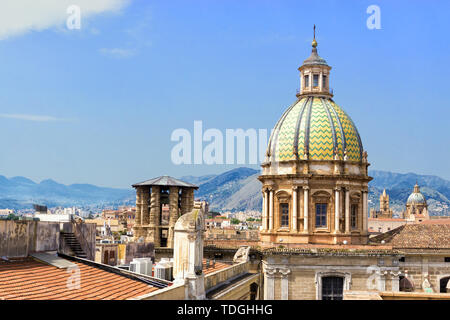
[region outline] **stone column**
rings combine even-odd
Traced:
[[[309,91],[312,91],[313,85],[313,74],[311,73],[309,73]]]
[[[262,212],[262,228],[265,232],[267,229],[267,199],[268,201],[267,196],[267,191],[265,188],[262,193],[263,193],[263,197]]]
[[[274,199],[273,189],[270,189],[269,194],[269,230],[272,231],[273,231],[274,223],[273,219]]]
[[[184,188],[182,188],[181,195],[181,215],[188,213],[189,205],[189,194],[188,189]]]
[[[320,72],[319,79],[319,88],[321,92],[323,89],[323,72]]]
[[[187,212],[191,212],[194,208],[194,190],[193,188],[189,188],[188,190],[187,188],[187,209],[186,207]]]
[[[281,300],[288,300],[289,298],[289,279],[288,275],[291,273],[290,269],[281,269],[279,270],[280,272],[282,277],[281,280]]]
[[[349,188],[345,188],[345,233],[350,233],[350,192]]]
[[[303,186],[304,192],[304,231],[305,233],[309,233],[309,210],[309,188],[310,187],[306,186],[304,188]]]
[[[160,187],[158,186],[152,186],[151,198],[150,203],[150,219],[149,224],[151,228],[150,233],[151,231],[150,239],[153,238],[153,240],[155,247],[160,247],[160,236],[159,232],[160,218]]]
[[[339,227],[340,223],[339,219],[340,217],[340,188],[338,187],[336,188],[335,189],[335,233],[339,233],[340,229]]]
[[[274,268],[266,267],[264,273],[265,277],[264,282],[264,300],[274,300],[274,279],[276,271],[276,269]]]
[[[362,193],[363,203],[362,202],[363,208],[362,206],[363,215],[362,220],[363,218],[363,227],[362,234],[367,234],[368,232],[368,214],[367,210],[368,206],[368,193],[367,191],[363,191]]]
[[[298,187],[297,186],[293,186],[292,199],[293,197],[292,214],[292,231],[296,232],[298,231],[297,224],[298,217],[297,210],[298,212],[297,200],[298,196],[297,191]]]
[[[135,222],[135,226],[141,226],[141,214],[142,210],[141,195],[141,187],[136,187],[136,209]]]
[[[401,273],[395,273],[391,271],[391,283],[392,289],[391,287],[392,292],[399,292],[399,274]]]
[[[170,187],[169,190],[169,227],[168,234],[167,247],[172,248],[173,248],[174,232],[174,227],[176,222],[178,218],[178,214],[179,210],[178,206],[179,194],[179,188],[177,187]]]
[[[377,290],[381,292],[386,291],[386,277],[387,271],[379,271],[378,286]]]
[[[141,221],[142,225],[148,225],[149,223],[149,203],[150,191],[150,187],[144,187],[142,188],[141,189],[141,214],[142,216]]]

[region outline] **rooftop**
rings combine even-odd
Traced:
[[[94,263],[88,263],[82,259],[71,258],[70,263],[74,264],[70,269],[58,267],[49,263],[45,263],[31,257],[24,258],[10,259],[8,261],[0,260],[0,300],[116,300],[123,300],[137,297],[157,290],[167,284],[161,283],[157,286],[152,285],[144,279],[130,274],[123,274],[116,268]],[[74,280],[78,267],[80,279],[79,288],[71,288],[69,284]]]
[[[442,223],[428,224],[422,223],[420,224],[407,224],[387,232],[371,238],[370,241],[376,243],[380,243],[384,240],[386,244],[391,244],[393,249],[450,249],[450,224]]]
[[[145,186],[154,186],[175,187],[181,187],[198,189],[198,186],[169,176],[163,176],[155,178],[131,185],[134,187]]]

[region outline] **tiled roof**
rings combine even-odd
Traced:
[[[137,297],[159,289],[138,280],[108,271],[77,261],[72,261],[80,270],[80,289],[71,289],[67,287],[74,275],[71,271],[40,262],[31,258],[11,260],[8,262],[0,261],[0,300],[122,300]]]
[[[370,239],[373,242],[380,242],[384,240],[386,244],[390,244],[395,249],[450,249],[450,224],[426,224],[422,223],[420,224],[407,224],[385,233]]]
[[[422,224],[450,224],[450,218],[442,218],[438,219],[432,219],[423,221]]]
[[[230,267],[231,265],[219,262],[216,261],[214,266],[212,266],[212,261],[210,261],[210,267],[208,268],[206,268],[206,259],[204,259],[203,262],[203,274],[206,275],[210,273],[214,272]]]
[[[131,185],[134,187],[143,186],[160,186],[171,187],[169,186],[177,187],[181,187],[198,189],[198,186],[169,176],[163,176],[155,178],[142,182]]]
[[[408,225],[405,225],[403,229],[393,238],[392,243],[393,248],[450,248],[450,224],[412,224]]]

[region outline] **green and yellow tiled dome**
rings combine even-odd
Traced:
[[[278,122],[275,127],[270,138],[267,153],[270,161],[286,161],[300,159],[307,159],[305,152],[309,153],[308,160],[334,160],[336,151],[340,159],[344,159],[344,151],[345,149],[348,161],[362,161],[363,146],[357,129],[350,117],[330,98],[326,98],[317,96],[304,96],[287,109]]]

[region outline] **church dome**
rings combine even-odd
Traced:
[[[363,156],[363,146],[357,129],[350,117],[330,98],[325,96],[307,95],[303,95],[291,106],[287,109],[275,126],[269,141],[267,153],[268,161],[286,161],[299,159],[318,160],[334,160],[336,155],[342,160],[345,158],[350,161],[361,161]]]
[[[407,200],[407,204],[426,204],[426,202],[425,198],[421,192],[420,191],[418,184],[416,182],[416,186],[415,184],[414,189],[413,193],[411,193]]]

